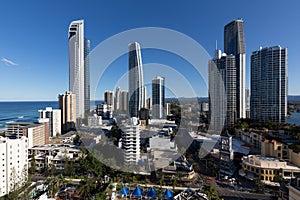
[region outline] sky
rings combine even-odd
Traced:
[[[1,4],[0,16],[1,20],[0,43],[0,101],[43,100],[57,100],[58,95],[68,90],[68,28],[71,21],[79,19],[85,19],[85,36],[91,40],[91,50],[109,38],[121,32],[137,28],[148,27],[158,27],[170,29],[184,34],[199,43],[212,57],[214,53],[216,40],[218,41],[218,48],[223,50],[223,30],[225,25],[236,18],[244,18],[247,58],[247,84],[249,87],[250,73],[250,54],[261,46],[266,47],[278,45],[288,48],[288,64],[289,82],[288,89],[290,95],[300,95],[300,84],[299,79],[300,69],[298,60],[300,55],[300,28],[299,24],[300,16],[300,1],[295,0],[280,1],[276,0],[257,1],[259,0],[245,1],[236,0],[228,1],[202,1],[154,0],[150,1],[124,0],[91,1],[75,0],[71,1],[47,0],[43,1],[33,0],[20,1],[14,0],[3,0]],[[143,62],[145,66],[149,63],[156,63],[179,70],[188,81],[193,79],[194,72],[190,63],[174,54],[157,50],[146,49],[142,50]],[[113,90],[128,68],[127,55],[121,56],[111,64],[111,68],[106,72],[107,76],[99,81],[99,92],[96,96],[101,98],[103,90]],[[197,96],[207,96],[207,89],[204,82],[200,80],[198,85],[193,83],[193,87]],[[185,88],[179,82],[176,86],[181,97],[184,93]],[[121,88],[126,89],[125,85],[121,83]]]

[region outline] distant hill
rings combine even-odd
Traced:
[[[300,102],[300,96],[294,95],[288,95],[288,101],[291,102]]]
[[[173,98],[167,97],[165,100],[168,102],[175,102],[176,100],[176,103],[179,99],[181,102],[186,102],[193,101],[196,99],[194,98],[185,97]],[[203,102],[208,102],[208,97],[197,97],[198,101]]]

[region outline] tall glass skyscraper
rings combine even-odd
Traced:
[[[210,60],[209,65],[208,74],[209,72],[209,108],[210,122],[211,126],[210,129],[216,132],[222,131],[224,125],[227,128],[233,128],[236,120],[236,78],[235,57],[232,55],[227,55],[224,53],[222,54],[220,50],[216,50],[216,53],[214,59]]]
[[[246,48],[244,34],[244,22],[242,19],[238,19],[231,22],[226,25],[224,29],[224,51],[227,55],[231,54],[235,56],[236,74],[236,102],[237,114],[237,118],[246,118],[246,97],[245,93],[246,87]]]
[[[84,41],[84,105],[85,113],[89,113],[90,111],[90,54],[90,40],[89,40],[85,38]]]
[[[262,48],[258,51],[254,51],[251,56],[251,85],[250,108],[250,115],[251,119],[256,120],[260,122],[265,122],[269,121],[276,122],[285,122],[287,114],[287,106],[288,84],[288,52],[287,48],[282,48],[279,46],[273,46],[275,47]]]
[[[69,38],[68,36],[69,44],[69,89],[72,93],[76,95],[76,118],[85,118],[85,113],[89,108],[90,85],[89,80],[89,52],[90,44],[89,40],[84,40],[84,20],[72,21],[69,27]]]
[[[157,76],[152,81],[152,117],[155,119],[160,119],[164,117],[165,116],[164,112],[165,104],[165,80],[163,77]]]
[[[144,102],[143,88],[144,84],[143,75],[142,63],[141,52],[139,43],[135,42],[134,43],[130,43],[128,46],[129,50],[129,80],[128,78],[129,84],[129,113],[130,117],[138,117],[138,114],[140,109],[145,107]]]

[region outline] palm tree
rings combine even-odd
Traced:
[[[94,178],[85,178],[84,180],[80,181],[79,188],[78,187],[78,192],[81,197],[81,198],[85,199],[89,199],[91,198],[93,193],[94,193],[98,186],[98,181]]]
[[[57,180],[57,187],[61,187],[60,186],[65,184],[68,182],[66,180],[62,174],[60,174],[56,176]]]
[[[48,197],[54,197],[55,193],[57,190],[57,185],[58,179],[55,175],[54,177],[49,177],[47,178],[47,182],[49,182],[48,187]]]
[[[173,191],[175,191],[175,187],[177,186],[177,181],[175,177],[174,176],[171,180],[173,188]]]

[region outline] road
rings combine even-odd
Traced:
[[[217,191],[220,197],[224,198],[225,200],[228,199],[248,199],[265,200],[271,200],[273,196],[268,194],[262,194],[246,192],[236,191],[238,190],[233,190],[226,188],[221,187],[215,182],[217,181],[212,180],[208,180],[208,183],[212,185]]]

